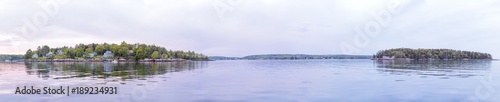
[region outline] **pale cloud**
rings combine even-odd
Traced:
[[[215,0],[87,0],[72,0],[60,5],[59,11],[55,17],[51,17],[47,25],[41,26],[33,39],[25,39],[20,33],[20,28],[23,24],[23,18],[31,18],[37,12],[43,11],[38,3],[27,0],[5,0],[0,2],[0,42],[0,53],[23,53],[29,48],[33,49],[40,45],[61,46],[73,46],[78,43],[118,43],[122,41],[160,45],[169,49],[192,50],[209,55],[240,56],[251,54],[286,53],[321,54],[338,54],[343,53],[338,45],[343,42],[353,43],[355,33],[354,28],[363,26],[368,22],[373,20],[372,12],[386,9],[392,0],[316,0],[310,1],[300,0],[240,0],[239,4],[232,5],[225,0],[219,0],[232,8],[223,15],[219,15],[214,7]],[[500,44],[499,36],[500,16],[500,2],[495,0],[480,0],[476,1],[458,0],[430,0],[426,1],[414,0],[403,0],[408,2],[401,13],[393,15],[391,22],[387,27],[381,29],[380,35],[371,38],[368,46],[359,50],[359,54],[372,54],[379,50],[397,47],[422,48],[448,48],[493,53],[495,58],[500,58],[500,53],[495,46]]]

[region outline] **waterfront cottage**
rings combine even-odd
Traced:
[[[89,54],[89,57],[92,58],[96,55],[98,54],[95,52],[93,52]]]
[[[388,57],[390,56],[384,56],[380,59],[385,60],[390,60],[394,59],[394,56]]]
[[[48,52],[46,55],[46,57],[51,57],[55,54],[52,52]]]
[[[34,59],[38,58],[38,54],[36,53],[35,52],[32,56],[33,60]]]
[[[58,50],[57,53],[57,55],[61,55],[64,54],[62,50]]]
[[[112,58],[113,57],[113,53],[110,51],[106,51],[103,55],[104,58]]]

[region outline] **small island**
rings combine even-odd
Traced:
[[[373,60],[492,60],[492,56],[490,54],[486,53],[477,52],[471,51],[465,51],[449,49],[425,49],[419,48],[421,49],[400,48],[396,48],[394,49],[383,50],[378,52],[376,53],[378,54],[373,55]]]
[[[175,50],[177,51],[168,50],[163,47],[158,46],[154,45],[149,45],[137,43],[133,44],[129,44],[124,41],[119,44],[111,44],[105,43],[99,44],[95,43],[87,44],[78,44],[73,47],[66,47],[68,46],[52,48],[46,45],[39,47],[34,51],[30,49],[26,51],[24,57],[25,61],[32,62],[100,62],[104,61],[123,62],[159,62],[182,61],[188,60],[203,61],[208,60],[208,57],[200,53],[196,53],[193,51],[189,51]]]

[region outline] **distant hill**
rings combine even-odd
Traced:
[[[251,55],[243,57],[229,57],[217,56],[213,56],[209,57],[209,59],[214,60],[286,60],[305,59],[370,59],[373,57],[370,55],[316,55],[298,54],[263,54],[259,55]]]

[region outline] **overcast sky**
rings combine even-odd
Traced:
[[[191,50],[213,56],[243,56],[253,54],[273,54],[278,53],[299,54],[372,54],[379,50],[404,47],[409,48],[445,48],[492,53],[495,58],[500,58],[500,0],[403,0],[398,1],[392,0],[58,0],[43,0],[39,2],[33,2],[33,0],[0,0],[0,53],[24,53],[28,49],[34,49],[41,45],[47,45],[51,47],[72,46],[78,43],[117,43],[121,42],[153,44],[176,50]],[[398,12],[389,12],[390,19],[384,27],[372,12],[389,11],[391,7],[397,7]],[[356,33],[355,28],[365,31],[365,25],[378,24],[380,33],[372,36],[365,34]],[[349,45],[357,50],[342,50],[342,45]],[[373,26],[370,31],[377,31]],[[356,38],[367,38],[362,41]],[[386,20],[386,16],[378,16]],[[362,42],[356,45],[355,41]],[[46,5],[52,5],[47,9]],[[26,26],[31,24],[35,27]]]

